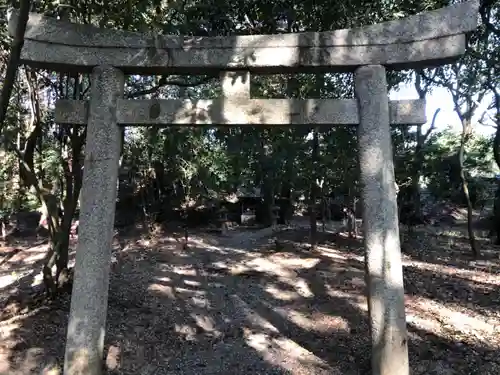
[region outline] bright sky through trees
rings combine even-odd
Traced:
[[[440,87],[435,87],[426,99],[426,112],[429,126],[436,109],[441,108],[441,110],[436,121],[436,128],[441,130],[451,125],[454,130],[461,131],[461,124],[453,108],[454,107],[452,98],[447,89]],[[393,90],[389,93],[390,99],[394,100],[413,99],[418,99],[418,95],[412,83],[410,84],[402,84],[398,86],[399,91]],[[477,122],[486,109],[491,100],[489,96],[483,100],[474,117],[474,121]],[[481,134],[493,134],[495,130],[492,126],[477,125],[475,131]]]

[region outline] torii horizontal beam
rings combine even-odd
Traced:
[[[324,32],[313,32],[267,35],[227,36],[210,37],[159,35],[99,28],[89,25],[75,24],[31,13],[28,22],[21,57],[23,63],[42,68],[59,71],[89,72],[96,66],[113,66],[128,74],[195,74],[241,69],[264,74],[285,73],[301,71],[330,72],[354,71],[360,65],[384,65],[389,69],[421,68],[453,61],[464,53],[466,45],[465,34],[477,28],[479,1],[473,0],[401,19],[368,26]],[[15,31],[19,13],[14,11],[10,13],[9,28],[11,36]]]
[[[357,101],[353,99],[308,99],[304,100],[296,99],[275,99],[221,98],[213,100],[136,100],[118,99],[117,108],[117,124],[124,126],[158,125],[156,126],[179,125],[188,126],[207,125],[218,126],[222,125],[255,126],[262,125],[266,126],[307,125],[359,125],[359,114]],[[426,123],[425,100],[401,100],[399,101],[389,101],[390,123],[394,125],[418,125]],[[85,125],[88,118],[88,102],[81,100],[60,100],[56,102],[55,121],[59,123]]]

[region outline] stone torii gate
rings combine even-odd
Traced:
[[[425,102],[417,100],[388,102],[386,69],[422,68],[452,62],[465,52],[466,34],[477,27],[478,1],[469,1],[402,19],[359,28],[317,33],[215,37],[151,36],[140,33],[105,29],[60,21],[36,14],[30,14],[20,61],[34,67],[63,72],[92,73],[91,102],[60,100],[56,106],[56,122],[87,125],[79,237],[66,347],[64,374],[69,375],[95,375],[101,373],[107,306],[110,262],[120,151],[120,126],[155,125],[281,125],[285,126],[316,125],[357,125],[362,189],[364,237],[372,343],[372,370],[375,375],[408,375],[407,333],[405,320],[403,283],[390,124],[415,125],[425,123]],[[265,74],[307,72],[354,72],[356,100],[307,99],[250,99],[250,74]],[[123,100],[125,74],[202,74],[221,73],[223,97],[216,100]],[[13,35],[19,14],[12,12],[8,28]]]

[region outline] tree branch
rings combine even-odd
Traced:
[[[435,129],[435,125],[437,117],[437,116],[441,110],[441,108],[437,108],[433,116],[433,118],[431,124],[431,125],[427,131],[424,135],[422,139],[422,142],[425,142],[429,136],[431,132]]]
[[[3,81],[4,85],[0,97],[0,132],[2,131],[6,117],[12,91],[19,64],[21,51],[24,44],[24,35],[29,17],[29,13],[31,2],[30,0],[22,0],[20,3],[20,10],[18,22],[13,40],[11,45],[9,61],[7,65],[6,73]]]
[[[209,82],[215,78],[210,76],[204,78],[199,81],[194,83],[190,83],[185,81],[168,81],[166,76],[162,76],[158,84],[149,89],[137,91],[128,95],[127,94],[127,98],[136,98],[144,95],[153,94],[157,92],[161,88],[165,86],[191,87],[195,87]]]
[[[490,11],[492,10],[494,3],[495,5],[495,0],[483,0],[481,3],[479,11],[481,18],[482,23],[484,24],[487,30],[491,32],[495,35],[500,38],[500,29],[497,28],[491,23],[490,18]]]

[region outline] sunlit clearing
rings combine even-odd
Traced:
[[[409,299],[406,305],[407,315],[407,321],[414,324],[419,327],[445,336],[450,329],[458,331],[465,337],[478,339],[484,342],[482,343],[488,346],[488,335],[498,335],[500,324],[500,318],[496,317],[492,317],[486,321],[472,309],[462,307],[460,312],[452,310],[445,304],[423,298],[418,298],[414,299]]]
[[[281,289],[274,284],[269,291],[271,295],[272,295],[278,299],[286,300],[287,298],[296,299],[300,297],[307,298],[313,298],[314,294],[311,290],[307,282],[300,278],[292,278],[278,277],[278,280],[287,285],[295,289],[294,297],[291,297],[290,291],[284,290]]]
[[[148,290],[149,291],[159,293],[166,296],[171,299],[175,298],[175,295],[172,287],[167,285],[157,284],[153,284],[149,285]]]
[[[15,272],[13,271],[6,275],[0,276],[0,288],[8,288],[6,287],[16,288],[20,285],[19,281],[24,278],[35,273],[35,270],[31,269],[32,270],[26,270]],[[41,271],[39,274],[33,276],[33,279],[30,286],[34,287],[40,284],[43,280]],[[10,292],[11,293],[15,292],[12,289]]]
[[[305,298],[310,298],[314,297],[314,294],[309,287],[309,286],[305,280],[301,279],[297,279],[292,285],[294,286],[297,291],[299,295]]]
[[[221,248],[214,246],[203,241],[198,239],[190,238],[189,241],[190,243],[202,248],[206,249],[204,250],[209,250],[217,252],[225,253]]]
[[[326,290],[328,295],[335,298],[344,299],[348,303],[359,310],[366,311],[368,310],[366,297],[364,294],[360,294],[348,293],[334,288],[328,285],[325,285]]]
[[[142,240],[137,240],[136,243],[141,246],[146,247],[152,246],[153,243],[152,242],[150,239],[140,239]]]
[[[274,311],[286,319],[292,322],[298,326],[308,331],[315,331],[324,333],[327,332],[339,332],[350,333],[350,327],[349,323],[345,318],[338,316],[332,316],[327,314],[317,313],[313,313],[307,316],[300,312],[293,310],[281,308],[275,308]]]
[[[493,287],[496,288],[500,279],[500,275],[495,273],[490,273],[474,269],[473,270],[440,264],[429,263],[410,259],[403,260],[403,265],[415,267],[419,269],[433,272],[437,272],[444,275],[454,276],[458,275],[464,279],[464,281],[471,281],[470,285],[474,287],[474,282],[489,284]]]
[[[222,254],[228,254],[229,252],[234,253],[241,254],[250,257],[251,255],[247,253],[249,252],[248,251],[235,248],[231,247],[221,247],[215,246],[202,239],[198,238],[190,237],[189,239],[189,243],[205,250],[206,250]]]
[[[308,269],[313,268],[318,262],[319,264],[319,259],[314,258],[310,259],[300,259],[299,266],[291,267],[281,263],[278,259],[257,258],[253,260],[246,263],[246,266],[251,268],[254,270],[267,273],[267,274],[279,276],[287,278],[293,278],[297,276],[293,268]]]
[[[197,281],[191,280],[184,280],[184,284],[188,285],[189,286],[199,286],[197,287],[201,286],[201,283]]]
[[[171,236],[167,236],[162,238],[162,243],[177,243],[178,241],[177,239]]]
[[[341,263],[345,263],[346,259],[350,259],[365,263],[364,262],[364,256],[358,255],[354,253],[349,252],[345,249],[339,250],[326,247],[322,246],[317,246],[316,249],[318,251],[323,255],[335,260]]]
[[[214,320],[210,317],[204,315],[194,314],[192,312],[191,316],[195,321],[197,325],[205,331],[208,332],[213,332],[217,329],[215,329],[215,324]]]
[[[365,282],[364,278],[355,276],[351,280],[351,284],[355,287],[365,287]]]
[[[298,293],[294,291],[284,290],[281,289],[274,284],[269,284],[263,289],[268,293],[274,298],[278,300],[285,301],[291,301],[299,298],[299,297]]]
[[[213,263],[212,262],[212,266],[216,268],[223,269],[227,269],[229,266],[227,262],[218,261]]]
[[[190,296],[197,296],[202,297],[205,295],[205,291],[195,290],[179,287],[175,287],[175,292],[180,294],[184,294]]]
[[[196,269],[189,267],[191,268],[186,268],[186,266],[181,266],[183,267],[174,266],[176,267],[173,267],[172,271],[180,275],[191,276],[196,276],[197,272]]]
[[[284,258],[281,256],[275,255],[277,256],[271,256],[267,258],[275,264],[288,268],[310,269],[317,265],[321,260],[317,258],[304,258],[296,257]]]
[[[345,253],[340,251],[336,249],[329,248],[324,246],[317,245],[316,247],[316,251],[322,252],[324,256],[325,255],[332,259],[337,259],[341,261],[345,261]]]
[[[156,280],[167,283],[171,283],[172,281],[173,280],[169,277],[164,276],[160,277],[156,277]]]
[[[27,256],[22,259],[22,263],[28,265],[30,265],[34,263],[43,259],[47,255],[43,252],[39,252],[41,253],[34,253],[33,255]]]
[[[185,324],[183,325],[179,324],[175,324],[175,332],[184,337],[185,340],[189,341],[193,341],[196,339],[196,335],[197,333],[195,328]]]
[[[245,316],[250,325],[261,330],[264,330],[268,332],[279,333],[279,330],[268,321],[261,316],[248,306],[248,304],[237,295],[233,294],[231,297],[232,301]]]
[[[192,304],[199,307],[204,308],[208,307],[208,303],[207,299],[203,296],[192,296],[191,298]]]
[[[9,355],[8,351],[3,350],[5,351],[0,351],[0,374],[8,374],[10,366],[9,363]]]
[[[0,288],[4,288],[16,282],[17,282],[18,279],[17,274],[7,274],[9,275],[0,276]]]
[[[40,375],[59,375],[63,373],[58,365],[51,364],[53,365],[47,365],[42,371]]]
[[[0,374],[4,375],[11,374],[24,374],[57,375],[62,373],[55,363],[48,363],[40,372],[40,366],[44,356],[44,349],[37,347],[32,347],[23,352],[23,355],[15,366],[17,370],[13,370],[9,363],[13,359],[8,357],[19,355],[15,351],[15,349],[7,350],[0,350]]]
[[[0,342],[6,340],[11,337],[14,332],[22,327],[22,321],[18,321],[20,322],[15,322],[8,324],[3,324],[0,328]],[[1,354],[1,349],[0,352]]]
[[[303,348],[293,341],[285,337],[271,338],[266,333],[253,333],[247,330],[245,333],[245,338],[248,345],[260,353],[264,360],[274,365],[278,365],[294,374],[298,368],[302,368],[305,361],[309,367],[319,367],[325,369],[330,369],[330,366],[309,351]],[[315,371],[311,369],[312,373]]]
[[[110,370],[116,370],[119,368],[121,351],[120,347],[115,345],[110,345],[105,359],[106,367]]]

